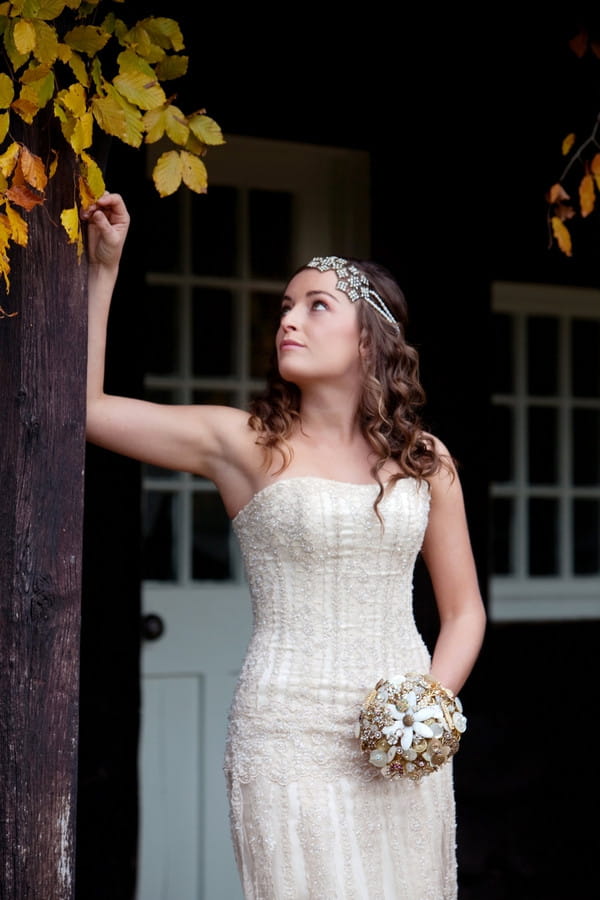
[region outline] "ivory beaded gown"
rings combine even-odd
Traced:
[[[452,900],[456,897],[455,814],[451,761],[419,782],[383,779],[363,755],[354,733],[360,705],[379,679],[408,671],[428,672],[430,655],[415,626],[412,607],[413,569],[425,532],[429,509],[428,485],[408,477],[395,483],[379,505],[385,524],[383,532],[372,506],[379,488],[374,484],[350,484],[317,477],[289,477],[263,488],[232,520],[239,539],[252,598],[254,627],[230,710],[225,763],[235,855],[246,900]]]

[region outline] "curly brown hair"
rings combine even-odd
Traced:
[[[370,472],[380,487],[373,507],[379,518],[378,506],[386,489],[379,472],[389,460],[393,460],[401,470],[389,479],[390,484],[404,477],[413,477],[421,481],[435,474],[444,463],[430,436],[425,433],[420,411],[425,403],[425,392],[420,382],[418,352],[405,338],[408,316],[407,304],[403,292],[390,272],[379,264],[365,260],[345,258],[365,274],[371,286],[380,296],[398,323],[397,327],[389,322],[367,302],[359,300],[357,307],[364,380],[356,414],[360,428],[376,457]],[[274,349],[264,394],[251,401],[249,426],[257,432],[257,443],[266,449],[266,467],[271,465],[273,452],[278,452],[282,458],[281,473],[289,464],[293,453],[288,442],[296,425],[301,423],[300,407],[301,393],[296,385],[281,378],[278,371],[276,353]],[[294,275],[309,267],[301,266]]]

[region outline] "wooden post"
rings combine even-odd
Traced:
[[[29,245],[12,253],[11,291],[0,299],[3,309],[19,313],[15,318],[0,318],[0,900],[71,900],[74,890],[74,851],[77,754],[82,521],[83,506],[85,383],[87,317],[85,300],[86,260],[78,261],[74,245],[68,245],[59,218],[61,208],[73,206],[73,158],[64,147],[56,176],[49,182],[47,205],[24,214],[29,223]],[[27,146],[40,155],[47,153],[48,130],[41,123],[26,132]]]

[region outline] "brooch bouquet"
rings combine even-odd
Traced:
[[[410,673],[387,680],[381,679],[367,697],[360,710],[355,735],[360,741],[361,749],[368,757],[370,763],[386,778],[402,777],[416,780],[437,770],[457,752],[461,736],[466,729],[467,722],[459,698],[428,675]]]

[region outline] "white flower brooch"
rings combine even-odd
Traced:
[[[427,675],[410,673],[385,680],[381,679],[367,697],[361,708],[356,728],[356,736],[360,741],[362,751],[366,753],[370,762],[384,778],[407,777],[416,780],[438,769],[457,752],[461,736],[466,729],[467,720],[463,714],[461,701],[449,690]]]

